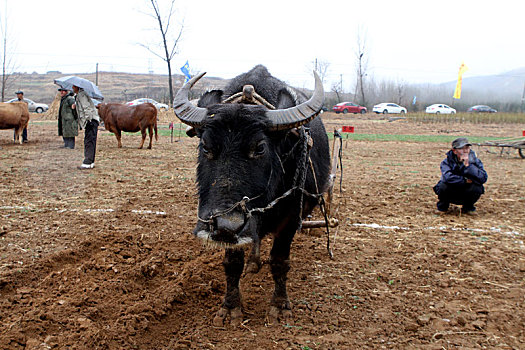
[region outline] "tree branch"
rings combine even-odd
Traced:
[[[141,46],[150,52],[151,53],[158,57],[164,61],[166,61],[166,58],[160,55],[147,46],[141,43],[139,43],[137,44]]]

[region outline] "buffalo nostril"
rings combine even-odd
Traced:
[[[216,227],[218,231],[221,231],[233,233],[238,232],[242,227],[244,223],[244,219],[242,215],[231,215],[227,216],[221,216],[216,218]]]

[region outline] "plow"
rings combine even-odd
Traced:
[[[481,148],[486,147],[490,149],[485,150],[490,153],[498,153],[498,152],[491,151],[491,148],[500,148],[499,152],[500,156],[501,156],[505,153],[509,155],[512,149],[517,149],[518,152],[521,158],[525,159],[525,137],[521,137],[517,138],[511,138],[495,140],[490,141],[486,141],[482,143],[473,143]]]

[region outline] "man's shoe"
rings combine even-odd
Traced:
[[[90,164],[83,164],[85,163],[82,164],[76,168],[80,169],[78,170],[86,170],[94,168],[94,163]]]
[[[439,201],[436,206],[438,211],[444,213],[448,212],[449,208],[449,203],[444,203]]]
[[[465,214],[474,216],[477,215],[476,208],[473,206],[467,207],[463,206],[461,209],[461,214]]]
[[[26,140],[23,140],[23,143],[28,143],[28,142],[27,138]]]

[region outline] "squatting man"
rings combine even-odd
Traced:
[[[465,214],[475,214],[476,209],[474,205],[484,192],[484,188],[483,184],[487,181],[487,174],[481,161],[471,149],[471,145],[467,138],[457,138],[452,143],[452,148],[447,152],[447,156],[441,163],[441,179],[433,188],[434,192],[438,195],[437,209],[441,212],[447,212],[451,203],[462,206],[461,212]]]

